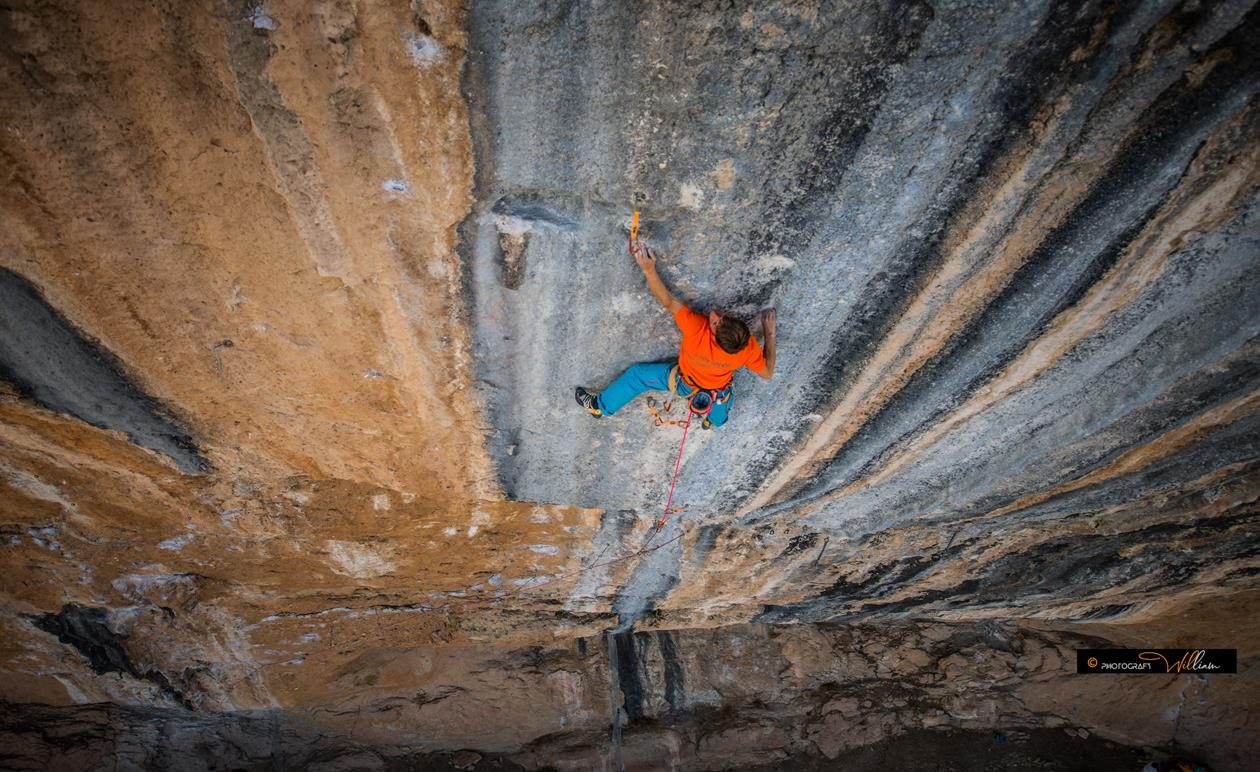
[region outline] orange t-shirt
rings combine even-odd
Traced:
[[[703,390],[722,390],[730,383],[734,372],[743,365],[758,373],[765,371],[766,363],[760,343],[750,334],[748,344],[737,354],[729,354],[719,346],[711,329],[707,318],[684,305],[674,316],[683,336],[679,356],[679,369],[689,382]]]

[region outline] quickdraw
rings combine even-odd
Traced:
[[[668,419],[661,413],[669,414],[672,410],[672,401],[667,400],[661,404],[661,411],[657,410],[655,398],[649,396],[645,398],[645,406],[654,419],[654,425],[658,427],[663,426],[669,426],[682,425],[684,421]]]

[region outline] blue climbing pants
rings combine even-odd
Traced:
[[[645,362],[632,365],[617,379],[600,393],[598,400],[600,409],[606,415],[612,415],[637,396],[645,391],[668,391],[669,372],[674,367],[674,363]],[[719,393],[719,397],[727,397],[724,402],[714,404],[708,418],[713,427],[722,426],[726,422],[733,397],[729,385],[724,391]],[[693,391],[679,376],[677,384],[678,394],[683,397],[691,395]]]

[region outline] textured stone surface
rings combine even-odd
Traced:
[[[3,265],[32,283],[56,311],[118,358],[145,391],[183,414],[224,476],[269,477],[286,473],[361,480],[436,496],[434,477],[455,488],[475,486],[479,473],[478,444],[465,439],[473,407],[455,396],[468,364],[457,319],[458,261],[453,251],[454,227],[466,212],[470,171],[457,62],[449,57],[421,68],[408,48],[422,23],[457,45],[463,34],[454,12],[437,5],[427,18],[404,7],[373,6],[356,15],[347,4],[268,4],[275,30],[257,26],[250,3],[203,3],[163,9],[143,4],[35,3],[11,5],[4,13],[3,142],[5,226],[0,241]]]
[[[717,770],[765,765],[775,768],[881,769],[857,751],[884,742],[904,760],[897,768],[938,770],[946,757],[960,769],[995,763],[995,735],[1015,746],[1044,732],[1057,739],[1024,748],[1039,769],[1135,768],[1172,750],[1223,769],[1243,769],[1256,752],[1256,717],[1245,710],[1256,687],[1254,666],[1235,676],[1075,676],[1075,648],[1099,643],[1097,624],[1054,630],[1007,624],[885,622],[814,626],[729,626],[719,630],[636,633],[618,640],[621,658],[616,687],[624,697],[620,754],[627,769]],[[491,757],[473,763],[477,770],[511,762],[532,769],[614,769],[618,748],[610,746],[607,641],[582,640],[514,650],[491,647],[450,647],[366,652],[334,683],[339,698],[318,709],[215,714],[106,707],[59,711],[12,705],[0,713],[0,736],[12,767],[37,768],[74,754],[102,763],[115,758],[139,767],[163,768],[182,753],[215,749],[236,765],[339,763],[346,768],[402,768],[403,760],[421,758],[458,767],[475,754],[434,757],[438,750],[476,746]],[[951,731],[970,738],[963,750],[933,755],[936,744],[946,744]]]
[[[689,521],[719,531],[802,526],[831,543],[830,562],[864,555],[873,536],[932,524],[928,533],[962,534],[1069,522],[1222,475],[1253,485],[1257,363],[1257,63],[1245,42],[1259,31],[1251,4],[796,4],[729,11],[705,2],[599,9],[578,2],[548,14],[529,4],[479,3],[471,11],[470,99],[478,161],[477,203],[468,224],[477,349],[494,434],[490,446],[510,497],[612,508],[659,506],[677,434],[654,430],[637,404],[598,424],[579,412],[546,409],[578,383],[602,387],[632,361],[670,356],[677,338],[622,248],[624,220],[633,201],[644,211],[647,239],[669,255],[662,274],[691,303],[749,314],[765,304],[779,307],[782,352],[774,383],[737,375],[734,417],[722,430],[689,439],[679,497]],[[654,552],[622,592],[624,613],[652,605],[700,561],[730,558],[728,548],[710,553],[673,549]],[[939,552],[914,551],[917,570],[898,582],[953,562]],[[1220,556],[1254,557],[1254,541],[1246,540]],[[494,272],[509,254],[517,275],[510,283]],[[722,582],[744,597],[748,583]]]
[[[134,442],[168,455],[185,473],[207,472],[207,464],[198,452],[192,439],[120,373],[120,369],[103,350],[84,339],[51,309],[30,284],[11,271],[0,269],[0,377],[43,406],[69,414],[98,427],[124,432]]]
[[[629,717],[622,753],[630,765],[668,756],[683,765],[776,763],[853,752],[896,731],[990,728],[1013,716],[1042,729],[1049,715],[1123,744],[1185,744],[1227,768],[1244,768],[1257,692],[1245,676],[1128,692],[1056,678],[1067,644],[1007,664],[1047,674],[1030,688],[968,670],[968,637],[944,646],[857,632],[910,618],[1002,630],[1020,620],[1049,635],[1085,634],[1130,645],[1216,645],[1252,652],[1260,633],[1239,621],[1255,604],[1260,506],[1260,206],[1260,12],[1253,2],[787,3],[298,2],[84,3],[19,0],[0,12],[0,494],[0,700],[61,706],[108,702],[144,711],[194,711],[192,722],[273,710],[350,742],[300,763],[366,767],[396,759],[371,750],[504,752],[527,764],[606,759],[613,702]],[[628,363],[674,354],[677,334],[625,254],[625,226],[637,206],[667,282],[698,308],[779,309],[781,357],[771,383],[741,373],[731,423],[688,437],[674,516],[653,536],[680,434],[654,427],[639,404],[596,422],[571,403],[573,386],[603,387]],[[902,708],[853,719],[855,693],[822,697],[816,675],[888,690],[905,673],[845,655],[845,634],[905,655],[916,683]],[[616,628],[623,645],[615,691],[601,632]],[[961,697],[926,676],[939,668],[972,679]],[[493,711],[472,695],[508,694]],[[231,719],[200,731],[231,737]]]

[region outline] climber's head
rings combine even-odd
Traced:
[[[710,311],[708,318],[711,329],[720,347],[729,354],[735,354],[743,350],[748,343],[750,333],[746,324],[740,320],[717,311]]]

